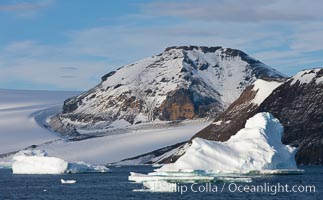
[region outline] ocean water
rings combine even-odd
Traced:
[[[182,191],[182,195],[179,191],[171,193],[145,192],[139,191],[143,186],[139,184],[128,181],[129,172],[148,173],[154,169],[150,166],[123,166],[121,167],[111,167],[112,173],[65,174],[67,175],[13,175],[10,169],[0,169],[0,200],[9,199],[17,199],[21,200],[26,199],[39,200],[37,199],[52,200],[86,200],[105,199],[109,200],[124,199],[139,199],[143,200],[154,199],[158,200],[167,199],[241,199],[300,199],[304,200],[309,199],[323,199],[323,166],[299,166],[306,171],[303,175],[270,175],[255,177],[251,183],[214,183],[212,184],[200,183],[193,185],[193,191],[191,190],[192,184],[178,185],[182,188],[187,188],[186,192]],[[315,186],[315,191],[294,192],[280,191],[275,193],[275,188],[284,186],[287,184],[289,188],[295,185],[302,191],[307,186]],[[251,189],[254,186],[272,188],[266,192],[255,192],[243,189],[243,187]],[[73,179],[78,182],[74,184],[61,184],[60,179]],[[242,190],[238,192],[238,187]]]

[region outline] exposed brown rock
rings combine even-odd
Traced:
[[[229,108],[217,117],[212,124],[203,129],[192,137],[192,139],[198,137],[210,140],[220,141],[224,141],[228,140],[231,136],[244,127],[246,120],[252,116],[257,113],[257,106],[251,103],[252,99],[256,96],[256,92],[252,90],[253,86],[249,86],[235,102],[229,106]]]
[[[188,91],[184,90],[180,90],[171,95],[170,94],[160,107],[161,114],[164,119],[170,120],[191,119],[195,116],[193,100],[191,95]]]

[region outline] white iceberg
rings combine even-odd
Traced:
[[[295,158],[296,149],[287,145],[282,144],[281,139],[283,132],[283,128],[278,119],[274,118],[270,113],[258,113],[247,121],[244,128],[225,142],[219,142],[196,138],[192,141],[192,145],[187,149],[186,153],[182,156],[174,163],[164,165],[153,172],[146,174],[131,173],[128,180],[141,183],[148,188],[152,189],[151,185],[159,181],[164,181],[173,183],[186,182],[214,182],[218,181],[233,182],[251,182],[254,175],[269,174],[302,174],[302,170],[297,169]],[[159,192],[159,187],[155,190]]]
[[[49,157],[46,152],[39,150],[33,150],[35,151],[27,150],[26,150],[18,152],[15,156],[14,154],[12,168],[14,174],[60,174],[64,173],[67,168],[68,164],[69,163],[59,158],[53,157]]]
[[[23,150],[14,155],[12,159],[13,162],[12,167],[13,174],[53,174],[74,173],[97,172],[107,172],[110,170],[104,166],[96,165],[91,165],[86,163],[80,162],[68,162],[62,159],[48,156],[46,152],[42,150]]]
[[[61,183],[64,184],[75,184],[76,182],[76,180],[67,180],[61,179]]]
[[[185,154],[174,163],[165,165],[155,171],[162,172],[167,172],[187,170],[203,170],[215,173],[246,173],[265,170],[297,170],[295,159],[296,148],[291,147],[287,145],[282,144],[281,139],[283,132],[283,128],[278,119],[274,118],[270,113],[259,113],[246,121],[245,128],[240,130],[237,134],[233,135],[228,141],[224,142],[211,141],[199,138],[195,138]]]

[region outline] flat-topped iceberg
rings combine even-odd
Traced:
[[[225,142],[211,141],[199,138],[195,138],[186,153],[174,163],[165,165],[155,171],[162,172],[168,172],[186,170],[203,170],[215,173],[248,173],[253,171],[272,170],[282,169],[285,170],[297,169],[295,158],[296,149],[287,145],[282,144],[281,139],[283,132],[283,128],[278,119],[269,113],[259,113],[246,121],[245,128],[242,129]]]
[[[49,157],[45,151],[35,150],[34,151],[28,150],[18,152],[15,156],[14,154],[12,168],[14,174],[60,174],[64,173],[68,166],[68,162],[65,161],[59,158],[53,157]]]
[[[23,150],[14,155],[12,159],[13,161],[12,168],[13,174],[52,174],[75,173],[99,172],[107,172],[110,170],[104,166],[98,165],[93,165],[81,162],[68,162],[62,159],[48,156],[46,152],[42,150]]]

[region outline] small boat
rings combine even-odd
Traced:
[[[61,179],[61,183],[64,184],[72,184],[76,183],[76,180],[67,180]]]

